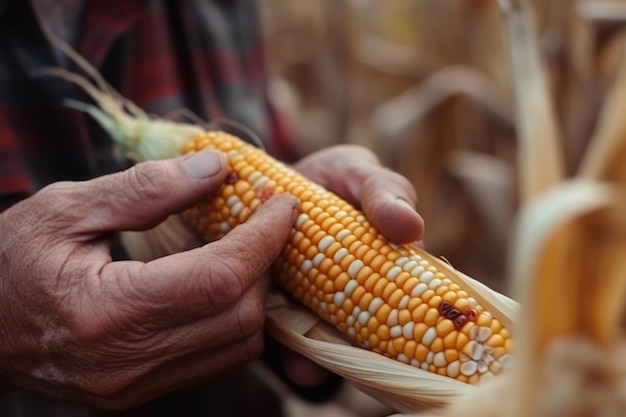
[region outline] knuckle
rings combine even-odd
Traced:
[[[228,252],[232,257],[236,257],[238,264],[242,271],[246,271],[251,275],[257,275],[266,270],[279,254],[284,245],[284,241],[280,240],[280,235],[276,233],[268,233],[267,225],[249,223],[241,226],[237,233],[237,239],[230,239],[228,242],[229,247]]]
[[[392,187],[398,192],[406,194],[414,194],[415,192],[414,188],[412,184],[409,179],[397,172],[385,167],[381,167],[383,175],[379,175],[379,180],[386,183],[388,187]]]
[[[415,188],[408,178],[396,172],[390,171],[393,178],[402,192],[414,198],[416,197],[416,193]]]
[[[66,307],[64,313],[66,319],[67,325],[71,332],[72,336],[78,345],[83,346],[92,346],[100,344],[109,336],[109,329],[100,322],[96,315],[88,314],[78,308]]]
[[[349,161],[355,160],[355,157],[360,160],[368,160],[374,162],[378,162],[378,156],[370,149],[364,146],[353,144],[343,144],[336,147],[338,153],[347,157]]]
[[[417,195],[414,187],[408,179],[402,175],[386,168],[381,168],[377,175],[371,175],[367,177],[364,183],[364,187],[369,193],[378,195],[382,194],[395,197],[401,197],[410,201],[416,201]]]
[[[129,330],[134,330],[127,315],[131,308],[111,301],[113,299],[101,292],[100,297],[107,297],[107,303],[85,294],[83,289],[65,288],[60,294],[57,290],[57,297],[60,305],[59,314],[76,345],[91,349],[94,354],[108,350],[108,354],[115,354],[117,343],[128,336]],[[111,308],[107,307],[110,302]]]
[[[76,183],[67,181],[63,181],[50,184],[46,186],[33,195],[31,202],[37,206],[46,210],[36,210],[36,212],[54,219],[71,217],[72,213],[76,212],[76,207],[80,206],[81,200],[76,193]]]
[[[241,338],[249,338],[262,329],[265,322],[265,307],[263,299],[255,296],[253,300],[244,299],[238,306],[237,315],[238,326]]]
[[[364,160],[368,160],[374,163],[378,163],[379,159],[375,152],[368,148],[364,146],[356,145],[346,145],[351,147],[349,150],[350,153],[353,153],[360,154]]]
[[[204,288],[205,298],[211,300],[214,307],[218,308],[222,306],[231,304],[240,298],[243,294],[244,290],[239,279],[238,273],[225,262],[218,262],[211,265],[210,278]]]
[[[68,190],[72,183],[68,181],[62,181],[58,182],[55,182],[45,186],[34,195],[44,199],[56,198],[60,193],[63,193]]]

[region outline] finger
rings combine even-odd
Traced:
[[[265,322],[266,293],[270,275],[266,273],[259,277],[251,287],[237,302],[225,309],[200,316],[197,320],[189,321],[190,316],[184,308],[172,309],[169,314],[154,314],[149,317],[144,317],[143,330],[152,336],[145,338],[151,355],[159,364],[177,357],[200,350],[218,349],[223,346],[237,343],[247,339],[261,330]]]
[[[417,198],[414,188],[406,178],[382,166],[377,156],[370,150],[364,147],[351,145],[343,145],[329,148],[316,153],[304,159],[297,164],[297,169],[306,176],[333,191],[354,205],[363,209],[369,220],[388,238],[398,243],[407,243],[421,240],[424,229],[424,221],[415,210]]]
[[[192,322],[182,322],[178,327],[170,328],[157,338],[164,335],[154,346],[163,351],[162,357],[166,357],[169,353],[173,353],[177,356],[201,350],[218,349],[223,346],[238,343],[247,339],[262,330],[265,320],[267,286],[269,281],[269,274],[262,275],[238,301],[227,309]],[[149,326],[153,328],[163,321],[163,316],[150,321]],[[168,315],[167,320],[169,324],[173,320],[172,315]],[[178,346],[174,351],[171,346]],[[157,336],[160,329],[157,329]]]
[[[424,232],[424,221],[415,209],[417,197],[414,189],[407,179],[393,172],[382,167],[373,167],[359,174],[363,179],[358,191],[361,195],[360,199],[362,208],[367,217],[380,231],[386,237],[397,243],[409,243],[421,240]]]
[[[293,196],[281,195],[270,199],[245,223],[237,227],[222,239],[199,248],[165,257],[140,265],[130,262],[115,262],[107,264],[102,271],[102,279],[113,285],[120,286],[124,302],[137,305],[136,310],[147,316],[169,316],[178,323],[180,317],[172,317],[171,311],[179,311],[189,321],[227,308],[242,297],[276,259],[290,235],[293,223],[298,215],[297,201]]]
[[[124,230],[142,230],[151,227],[164,220],[168,215],[179,212],[206,197],[208,193],[214,192],[223,183],[228,171],[228,164],[223,154],[207,150],[189,156],[160,161],[153,161],[141,163],[125,171],[105,176],[83,183],[75,190],[76,198],[84,207],[85,212],[90,214],[79,225],[85,232],[100,232]]]

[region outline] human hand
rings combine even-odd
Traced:
[[[56,183],[0,214],[0,380],[13,385],[107,408],[125,408],[139,404],[166,392],[196,384],[228,368],[257,357],[261,352],[267,277],[266,271],[286,242],[298,212],[294,197],[278,196],[266,202],[248,221],[217,242],[145,263],[136,261],[111,261],[110,250],[112,239],[118,230],[140,230],[154,226],[171,214],[193,205],[221,185],[227,174],[227,163],[222,155],[205,151],[190,157],[140,164],[126,171],[89,181]]]
[[[354,145],[337,145],[314,153],[295,164],[294,168],[310,179],[330,190],[362,210],[375,227],[387,238],[397,243],[409,243],[421,240],[424,230],[424,221],[416,211],[417,196],[414,188],[406,178],[382,166],[377,156],[367,148]]]

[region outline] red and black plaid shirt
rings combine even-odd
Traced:
[[[225,117],[247,125],[263,138],[270,152],[280,159],[289,161],[295,157],[296,148],[266,97],[266,73],[253,0],[84,0],[81,16],[73,30],[74,48],[103,74],[107,81],[148,113],[162,116],[175,110],[188,109],[207,121],[220,117]],[[81,71],[51,47],[40,26],[46,20],[28,0],[0,0],[0,210],[51,182],[62,180],[81,180],[121,169],[112,157],[112,142],[104,132],[84,114],[62,107],[62,100],[69,98],[85,99],[83,93],[65,81],[49,77],[33,78],[29,71],[42,67],[64,67],[72,71]]]

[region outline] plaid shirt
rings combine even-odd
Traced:
[[[253,0],[91,0],[82,2],[82,12],[72,33],[72,46],[119,91],[149,113],[163,116],[178,109],[189,109],[206,121],[224,116],[249,126],[265,140],[269,151],[279,158],[288,161],[295,159],[297,151],[287,131],[268,102],[265,92],[266,77]],[[43,67],[63,67],[75,72],[82,72],[51,47],[42,30],[47,18],[27,0],[0,0],[0,211],[49,183],[61,180],[82,180],[125,168],[112,157],[112,141],[87,115],[62,107],[61,100],[69,98],[85,100],[85,94],[68,82],[50,77],[35,78],[28,76],[31,70]],[[138,416],[195,415],[279,415],[273,395],[253,387],[246,391],[253,378],[245,374],[238,391],[231,384],[215,383],[207,389],[184,393],[180,396],[169,396],[140,409],[112,415]],[[107,413],[22,392],[8,392],[0,396],[0,417],[40,416],[103,416]],[[246,396],[246,401],[239,401],[238,395]],[[218,398],[211,403],[210,396]]]
[[[265,92],[266,77],[253,0],[84,0],[82,13],[74,32],[72,46],[119,91],[148,113],[163,116],[176,110],[189,109],[207,122],[222,117],[237,121],[251,128],[265,141],[270,153],[285,161],[292,161],[298,153],[289,134],[268,101]],[[40,26],[46,20],[28,0],[0,0],[0,211],[15,201],[54,181],[87,179],[124,168],[112,158],[112,141],[87,115],[63,107],[61,101],[66,98],[87,99],[83,93],[65,81],[51,77],[30,78],[29,71],[42,67],[64,67],[72,71],[82,73],[78,68],[51,48]]]

